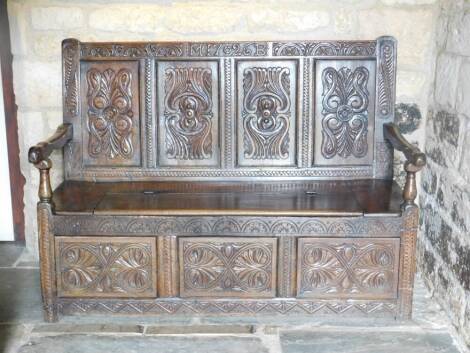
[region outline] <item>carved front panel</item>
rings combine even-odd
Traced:
[[[180,277],[180,296],[185,297],[250,297],[254,298],[269,297],[274,297],[276,292],[276,265],[277,243],[275,238],[180,238],[179,243]]]
[[[292,61],[255,61],[247,62],[241,60],[238,64],[238,115],[237,140],[238,166],[294,166],[297,160],[296,151],[296,92],[297,80],[296,63]]]
[[[79,237],[56,237],[56,266],[58,295],[65,297],[155,297],[157,285],[156,280],[156,251],[155,238],[101,238]]]
[[[321,60],[316,63],[315,124],[315,138],[314,165],[367,165],[372,163],[374,144],[374,135],[375,67],[372,61]]]
[[[299,238],[297,269],[298,273],[297,282],[297,297],[328,298],[349,298],[362,299],[395,298],[397,294],[399,250],[399,239],[381,239],[375,238],[351,239]]]
[[[219,162],[219,119],[218,96],[218,68],[216,62],[177,61],[179,62],[158,62],[158,122],[159,166],[217,166]]]
[[[82,105],[83,157],[84,165],[91,166],[95,165],[106,166],[139,166],[141,161],[140,139],[139,93],[138,62],[112,62],[108,63],[88,62],[82,64],[82,83],[83,95]]]

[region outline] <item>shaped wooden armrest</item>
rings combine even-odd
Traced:
[[[41,202],[50,203],[52,198],[52,188],[51,188],[49,171],[52,165],[52,164],[49,158],[53,150],[62,148],[68,142],[72,139],[73,132],[71,124],[61,124],[51,137],[45,141],[39,143],[29,149],[28,156],[29,162],[34,164],[36,168],[40,170],[40,182],[38,194]]]
[[[400,132],[397,125],[393,123],[384,124],[384,138],[389,141],[396,150],[403,152],[406,158],[404,168],[407,174],[406,181],[403,193],[403,197],[404,201],[403,206],[405,208],[414,205],[414,201],[417,195],[416,178],[415,173],[421,170],[426,164],[426,158],[425,154],[421,152],[419,148],[409,143]]]
[[[62,148],[68,142],[72,139],[73,132],[71,124],[61,124],[57,129],[53,135],[45,141],[41,142],[30,148],[28,154],[28,158],[30,163],[37,164],[48,159],[53,150]]]

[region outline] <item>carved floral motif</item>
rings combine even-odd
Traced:
[[[183,295],[188,296],[202,293],[208,296],[215,296],[221,293],[231,294],[242,293],[253,293],[266,296],[272,292],[274,284],[272,279],[273,255],[273,241],[267,241],[247,242],[214,240],[212,241],[183,241],[183,255],[182,259],[183,265]]]
[[[392,244],[367,242],[355,244],[351,242],[337,243],[321,241],[305,240],[299,245],[301,249],[299,263],[300,272],[299,295],[330,296],[344,294],[348,296],[375,295],[394,295],[393,288],[395,284],[396,260],[396,252]]]
[[[62,294],[75,296],[100,293],[104,295],[122,294],[131,295],[152,291],[154,285],[152,275],[152,251],[149,244],[133,243],[129,244],[109,243],[75,243],[61,243],[58,256],[60,261],[59,276]]]
[[[273,55],[276,56],[370,56],[375,55],[376,42],[335,41],[337,42],[284,42],[273,43]]]
[[[363,157],[367,154],[368,148],[367,138],[368,118],[367,111],[369,103],[369,94],[367,87],[369,72],[365,67],[359,67],[354,70],[344,67],[338,70],[332,67],[328,67],[322,71],[322,83],[323,87],[322,98],[322,140],[321,151],[324,158],[332,158],[337,155],[341,157],[346,158],[352,155],[357,158]]]
[[[212,92],[211,69],[207,68],[169,68],[164,72],[166,73],[165,84],[165,101],[166,153],[168,158],[188,160],[195,159],[206,159],[212,157],[212,135],[211,131],[213,114],[212,111]]]
[[[97,69],[93,68],[87,72],[87,79],[88,91],[87,95],[88,109],[88,117],[87,124],[89,135],[88,152],[91,157],[96,158],[103,156],[112,159],[119,157],[129,159],[133,156],[132,133],[133,125],[132,94],[131,88],[132,76],[130,71],[126,69],[119,70],[117,75],[113,69],[107,69],[102,72]]]
[[[244,95],[242,116],[243,114],[244,138],[244,154],[246,159],[285,159],[289,157],[289,131],[291,110],[290,93],[290,73],[288,68],[278,67],[270,67],[268,68],[256,67],[245,69],[243,83]]]

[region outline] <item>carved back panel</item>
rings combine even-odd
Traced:
[[[182,43],[82,43],[73,39],[63,41],[63,101],[65,122],[73,124],[74,136],[65,151],[66,178],[76,180],[103,180],[194,179],[305,178],[316,179],[392,178],[392,151],[383,138],[382,125],[393,120],[394,110],[396,63],[396,40],[390,37],[382,37],[372,41],[237,42]]]

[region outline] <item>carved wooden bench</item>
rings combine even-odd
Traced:
[[[393,123],[396,67],[396,41],[389,36],[370,41],[241,42],[221,43],[82,43],[73,39],[63,41],[63,91],[64,123],[51,138],[29,149],[29,159],[40,171],[38,214],[41,281],[46,321],[56,321],[59,314],[98,312],[110,313],[221,314],[271,313],[290,314],[385,315],[402,318],[410,318],[415,260],[417,217],[415,173],[425,165],[425,156],[402,137]],[[64,148],[65,181],[52,193],[49,177],[51,151]],[[402,191],[392,179],[393,148],[406,154],[406,187]]]

